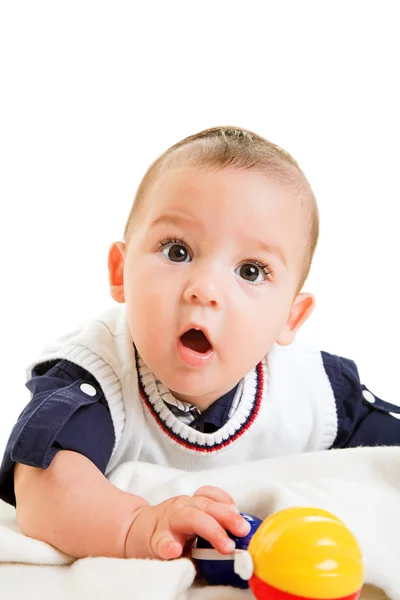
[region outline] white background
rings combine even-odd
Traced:
[[[28,399],[24,384],[24,367],[44,345],[111,303],[108,293],[106,259],[110,242],[121,237],[137,184],[150,162],[170,145],[189,134],[213,125],[228,124],[250,128],[290,151],[306,172],[320,203],[321,237],[312,273],[305,288],[317,295],[317,309],[301,335],[326,350],[356,359],[363,381],[382,398],[399,402],[398,382],[399,333],[398,280],[400,249],[398,221],[400,194],[399,171],[399,44],[397,2],[245,1],[160,2],[44,1],[2,2],[0,10],[0,127],[1,360],[0,395],[0,447],[4,445],[12,424]]]

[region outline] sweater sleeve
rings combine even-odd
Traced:
[[[337,436],[331,448],[345,448],[363,446],[400,445],[400,407],[382,400],[374,394],[361,382],[356,364],[352,360],[322,352],[323,365],[333,390],[337,409],[338,427]]]
[[[65,360],[40,365],[26,385],[32,394],[31,400],[20,415],[10,435],[0,469],[0,498],[9,503],[15,505],[15,499],[13,478],[15,462],[38,468],[47,468],[59,450],[70,450],[82,454],[88,458],[104,473],[115,443],[115,434],[108,406],[103,393],[96,379],[85,370],[75,364]]]

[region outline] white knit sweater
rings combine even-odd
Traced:
[[[136,353],[128,328],[124,305],[118,305],[109,310],[99,318],[88,322],[48,347],[36,363],[57,359],[66,359],[84,368],[94,376],[103,390],[109,406],[115,430],[115,445],[106,472],[107,476],[119,465],[130,460],[149,462],[191,471],[219,467],[268,457],[327,449],[332,445],[337,433],[337,419],[334,395],[323,366],[321,352],[296,342],[287,348],[275,345],[261,363],[245,376],[240,400],[237,409],[225,425],[215,433],[201,433],[179,420],[168,408],[159,395],[155,377]]]

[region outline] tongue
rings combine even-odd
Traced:
[[[183,345],[199,353],[206,353],[211,347],[210,343],[202,331],[191,329],[181,336],[181,341]]]

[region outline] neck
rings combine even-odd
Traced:
[[[200,396],[191,396],[183,394],[177,393],[172,390],[170,390],[173,396],[178,400],[183,401],[189,403],[198,408],[200,412],[204,412],[208,408],[215,402],[230,392],[239,385],[240,381],[227,390],[223,390],[216,392],[214,392]]]

